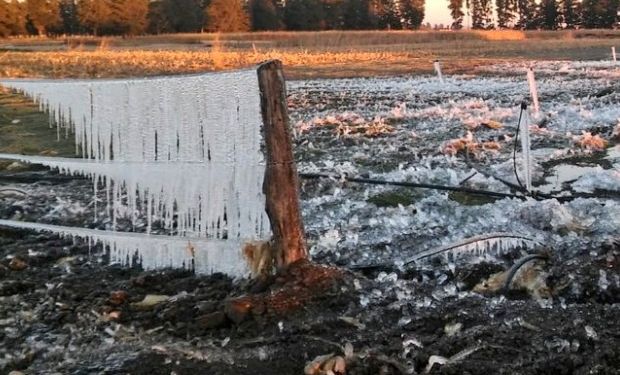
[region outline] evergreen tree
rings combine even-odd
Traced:
[[[58,28],[61,24],[60,5],[58,0],[26,0],[26,8],[27,20],[32,30],[39,35],[46,35],[48,31],[54,28]]]
[[[317,0],[287,0],[284,9],[284,21],[288,30],[320,30],[323,23],[324,17],[322,4]]]
[[[62,23],[60,32],[72,35],[78,33],[79,29],[79,23],[77,13],[77,6],[74,0],[60,0],[60,12]]]
[[[344,27],[347,29],[372,29],[376,27],[376,20],[372,8],[371,0],[347,0],[344,5]]]
[[[470,2],[472,18],[472,29],[490,29],[494,27],[493,22],[493,17],[491,0],[471,0]]]
[[[516,27],[520,29],[534,29],[538,27],[537,10],[537,5],[535,0],[517,0],[518,22]]]
[[[407,29],[419,29],[425,16],[425,4],[424,0],[399,0],[399,6],[401,18],[403,22],[403,27]]]
[[[158,21],[161,27],[165,27],[168,32],[197,32],[201,31],[204,22],[203,17],[202,2],[198,0],[160,0],[159,8],[154,5],[150,5],[150,11],[159,11],[159,14],[153,14],[157,23]],[[152,24],[148,27],[154,27]]]
[[[250,27],[250,20],[246,11],[242,0],[212,0],[208,6],[206,11],[207,19],[207,26],[209,31],[218,32],[239,32],[248,31]]]
[[[516,0],[495,0],[497,16],[497,26],[500,28],[507,28],[511,26],[514,21],[516,17],[516,11],[517,7]]]
[[[274,0],[250,0],[249,6],[252,23],[252,29],[261,31],[264,30],[278,30],[282,28],[282,22],[279,15],[276,3]]]
[[[322,5],[323,11],[322,9],[323,19],[321,25],[322,30],[342,29],[344,26],[344,10],[345,0],[320,0]]]
[[[582,17],[583,25],[587,28],[611,28],[617,23],[620,0],[583,0],[582,5]]]
[[[576,0],[562,0],[561,5],[561,21],[564,25],[564,27],[572,29],[580,25],[581,21],[580,17],[581,11],[581,3]]]
[[[558,5],[555,0],[543,0],[539,6],[539,12],[538,19],[540,20],[539,24],[541,28],[549,30],[554,30],[558,28],[559,18],[559,12]]]
[[[620,0],[600,0],[603,4],[603,11],[601,17],[601,28],[611,28],[617,26],[620,19]]]
[[[582,14],[583,26],[587,28],[596,28],[599,23],[598,15],[600,12],[600,0],[583,0],[582,5]]]
[[[170,22],[166,9],[165,4],[163,0],[155,0],[150,2],[149,7],[148,16],[148,20],[147,33],[154,34],[169,33],[173,32],[173,28]],[[202,23],[200,26],[202,27]]]
[[[463,25],[464,14],[463,9],[464,4],[464,0],[450,0],[448,7],[450,11],[453,22],[451,28],[458,30],[462,29]]]
[[[396,3],[392,0],[374,0],[374,11],[377,17],[377,24],[380,29],[401,29],[402,27],[400,16],[397,7]]]
[[[77,15],[81,26],[89,33],[96,36],[100,35],[108,26],[111,20],[112,14],[112,8],[109,0],[80,0],[78,4]]]

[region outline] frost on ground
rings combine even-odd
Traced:
[[[345,358],[348,374],[465,373],[614,373],[620,366],[618,308],[620,301],[620,227],[618,127],[620,122],[620,67],[604,62],[541,62],[534,64],[542,112],[532,118],[531,134],[534,189],[564,197],[577,193],[590,193],[572,201],[491,198],[421,189],[347,183],[344,176],[440,184],[508,193],[512,190],[501,180],[517,185],[513,152],[520,105],[529,95],[525,66],[515,65],[492,67],[475,76],[417,77],[289,82],[289,107],[295,132],[295,149],[299,172],[331,174],[334,179],[302,181],[303,214],[314,261],[356,269],[345,284],[325,295],[323,301],[295,316],[279,317],[259,312],[238,326],[227,321],[222,306],[226,296],[243,293],[245,288],[220,275],[199,278],[185,272],[150,273],[105,266],[97,249],[40,235],[19,239],[3,233],[2,242],[5,268],[17,256],[30,266],[20,273],[0,269],[0,308],[0,369],[27,369],[34,372],[89,373],[139,372],[164,373],[290,374],[299,373],[316,358]],[[0,217],[59,225],[78,225],[101,229],[112,228],[111,218],[94,211],[91,182],[78,180],[61,184],[13,184],[30,196],[1,194]],[[434,257],[409,264],[417,256],[495,232],[527,238],[466,245],[465,256]],[[147,220],[127,209],[119,211],[118,228],[144,232]],[[149,294],[162,301],[148,311],[134,309]],[[127,291],[129,300],[118,304],[117,290]],[[163,223],[152,223],[157,234],[166,231]],[[525,264],[511,276],[511,269],[521,259]],[[520,146],[516,164],[521,178]],[[601,151],[597,137],[609,143]],[[96,202],[102,203],[106,195],[101,190]],[[542,254],[528,262],[527,254]]]
[[[459,185],[492,191],[509,192],[508,188],[494,177],[515,183],[513,153],[521,101],[530,99],[525,67],[502,66],[489,71],[522,71],[523,75],[474,77],[470,76],[446,77],[443,83],[435,77],[408,77],[384,79],[326,80],[295,82],[291,85],[292,108],[304,108],[292,114],[297,133],[299,169],[303,172],[358,175],[384,180]],[[617,200],[593,199],[580,200],[561,205],[552,200],[543,202],[516,199],[493,202],[468,202],[466,197],[440,192],[342,184],[337,181],[307,182],[304,186],[307,198],[304,202],[306,227],[313,237],[314,254],[335,254],[334,259],[354,264],[406,260],[419,251],[474,235],[498,231],[523,233],[543,239],[547,246],[593,245],[615,235],[620,225],[618,217],[620,207]],[[534,64],[534,69],[541,72],[538,87],[541,100],[541,114],[532,118],[531,134],[534,164],[534,182],[542,191],[553,177],[553,165],[592,165],[596,170],[576,176],[558,189],[593,193],[595,189],[620,192],[619,157],[614,149],[597,153],[574,141],[575,135],[588,132],[615,143],[613,131],[620,120],[620,87],[618,83],[620,68],[609,63],[551,63]],[[378,137],[367,137],[362,134],[340,135],[333,130],[338,119],[345,123],[353,118],[357,126],[379,121],[390,125],[393,130]],[[571,228],[573,222],[583,227],[583,217],[588,217],[594,224],[587,228],[587,236],[578,235]],[[446,151],[447,141],[465,139],[451,144],[463,147]],[[524,183],[520,155],[516,165]],[[599,72],[593,76],[586,73],[592,70]],[[493,148],[483,147],[492,142]]]

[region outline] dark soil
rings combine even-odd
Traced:
[[[348,360],[348,374],[397,374],[409,371],[423,372],[431,356],[449,357],[467,350],[474,351],[462,360],[432,368],[431,373],[462,374],[615,374],[620,370],[619,274],[620,248],[612,243],[567,261],[552,262],[549,281],[556,289],[553,306],[545,308],[526,296],[486,297],[466,292],[477,282],[502,267],[489,264],[465,265],[456,269],[455,274],[431,269],[411,270],[394,276],[344,273],[300,309],[283,314],[273,313],[268,307],[248,314],[240,323],[233,323],[226,311],[227,301],[257,287],[250,283],[235,282],[221,275],[198,277],[186,271],[147,272],[105,265],[104,259],[86,246],[42,235],[4,230],[0,234],[0,311],[1,373],[17,370],[27,373],[108,374],[301,374],[307,362],[319,355],[341,353],[346,342],[352,344],[355,356]],[[139,309],[132,305],[150,294],[174,297],[151,308]],[[441,291],[453,284],[460,292],[443,296]],[[603,272],[609,282],[605,289],[600,286]],[[408,292],[416,297],[401,297]]]

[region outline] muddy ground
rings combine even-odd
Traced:
[[[618,277],[620,265],[620,245],[611,243],[577,255],[569,261],[555,264],[550,267],[550,284],[561,285],[571,278],[571,287],[557,292],[554,306],[544,306],[524,295],[486,297],[468,292],[477,281],[502,267],[485,263],[460,267],[453,274],[426,269],[392,274],[350,273],[297,313],[275,317],[268,313],[252,315],[237,325],[224,315],[225,300],[243,293],[245,287],[221,275],[198,277],[184,271],[144,272],[107,265],[86,246],[41,235],[10,231],[1,231],[2,265],[0,269],[0,339],[3,345],[2,373],[19,370],[26,373],[101,374],[301,374],[306,363],[319,355],[342,352],[347,342],[353,345],[354,353],[348,364],[348,374],[393,374],[422,372],[433,355],[448,357],[467,351],[473,351],[460,361],[432,368],[431,373],[614,374],[620,367],[620,326],[619,317],[620,288],[613,282],[604,289],[600,288],[601,274]],[[131,303],[142,301],[148,294],[174,297],[150,308],[140,309]],[[425,302],[416,304],[402,302],[401,294],[414,293]],[[25,269],[19,270],[8,258],[23,260]],[[119,291],[126,293],[126,297],[115,298]],[[361,295],[370,295],[369,300],[360,300]]]
[[[614,132],[619,120],[617,70],[601,63],[558,63],[540,64],[543,115],[533,119],[541,126],[533,136],[535,185],[563,196],[585,192],[593,195],[570,202],[480,198],[447,193],[345,183],[339,176],[345,174],[392,180],[440,183],[510,193],[510,189],[491,176],[513,179],[512,142],[520,102],[528,92],[519,75],[505,77],[509,66],[479,73],[481,77],[451,77],[441,86],[433,77],[401,77],[372,80],[299,81],[291,84],[290,102],[298,164],[302,173],[334,173],[335,179],[302,182],[303,215],[314,262],[338,269],[317,290],[305,295],[311,273],[294,270],[264,282],[236,282],[222,275],[198,276],[179,270],[148,272],[108,264],[105,251],[82,241],[7,229],[0,230],[0,373],[53,374],[302,374],[307,363],[324,354],[344,357],[348,374],[616,374],[620,372],[620,208],[617,197],[618,147]],[[94,211],[91,181],[62,178],[53,172],[35,172],[14,167],[0,173],[0,184],[29,193],[7,192],[0,195],[0,218],[105,229],[111,227],[108,215]],[[468,257],[442,258],[405,265],[417,253],[477,235],[495,232],[513,232],[532,237],[533,241]],[[507,270],[525,254],[542,254],[548,256],[524,283],[482,295],[472,289],[495,273]],[[293,281],[291,298],[304,303],[294,313],[282,307],[286,302],[266,299],[253,302],[246,312],[231,308],[240,296],[277,294]],[[445,142],[466,136],[469,130],[477,142],[497,142],[499,149],[445,155]],[[574,137],[585,130],[610,141],[602,151],[578,146]],[[567,179],[556,170],[564,165],[577,174]],[[141,223],[134,227],[120,219],[120,230],[142,230]],[[503,123],[499,129],[479,125],[488,119]],[[8,122],[18,115],[3,112]]]

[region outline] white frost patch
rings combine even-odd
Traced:
[[[576,182],[571,185],[573,189],[578,192],[582,192],[593,193],[596,189],[603,190],[620,192],[620,170],[616,169],[610,170],[605,170],[599,166],[593,171],[587,173],[579,178]]]
[[[490,66],[481,67],[480,70],[485,72],[500,73],[504,73],[508,71],[513,72],[520,68],[525,70],[527,64],[540,74],[551,75],[556,75],[567,76],[572,78],[576,77],[585,76],[591,78],[607,78],[611,79],[620,77],[620,66],[616,63],[612,61],[542,61],[530,61],[521,64],[507,63]]]

